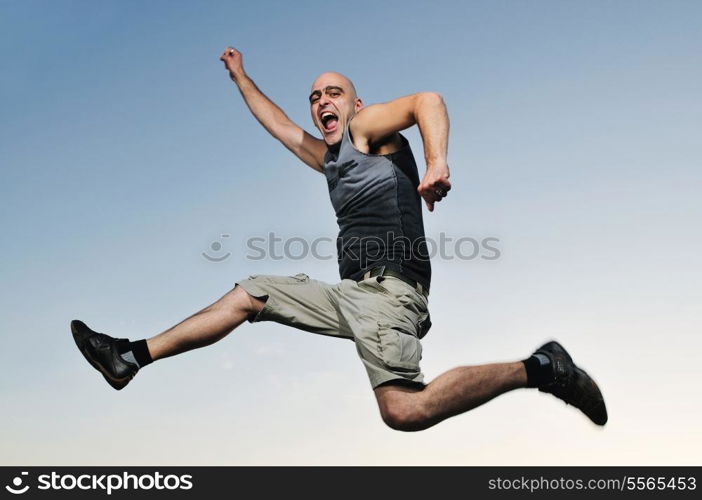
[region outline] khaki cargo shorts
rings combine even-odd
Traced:
[[[248,318],[248,322],[272,321],[314,333],[353,340],[359,355],[366,369],[373,388],[390,381],[423,387],[423,375],[420,368],[422,353],[421,339],[428,331],[431,326],[427,299],[410,285],[394,277],[373,277],[357,282],[347,278],[336,284],[331,284],[309,278],[306,274],[301,273],[294,276],[255,275],[235,283],[254,297],[267,300],[263,309]]]

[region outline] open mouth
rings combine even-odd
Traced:
[[[324,131],[328,133],[336,130],[338,123],[338,116],[332,112],[328,111],[324,111],[320,116],[320,118]]]

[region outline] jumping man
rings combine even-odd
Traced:
[[[426,384],[420,368],[422,339],[432,327],[428,307],[431,273],[422,217],[422,198],[430,212],[447,196],[451,187],[447,157],[449,122],[442,96],[432,92],[423,92],[365,107],[350,79],[334,71],[321,74],[312,84],[309,100],[312,121],[323,137],[319,140],[302,129],[258,89],[243,69],[241,53],[229,46],[220,57],[254,117],[268,132],[307,165],[325,176],[339,227],[337,250],[341,281],[331,285],[301,273],[293,276],[256,275],[237,281],[233,289],[212,304],[155,337],[131,342],[95,332],[76,319],[71,324],[74,341],[89,363],[100,372],[114,389],[123,389],[142,367],[156,360],[215,343],[244,322],[273,321],[313,333],[352,340],[369,377],[383,421],[393,429],[416,432],[477,407],[499,395],[518,388],[538,388],[581,410],[595,424],[604,425],[608,419],[605,404],[597,384],[576,365],[561,344],[551,340],[524,360],[453,368]],[[426,171],[421,181],[408,140],[399,132],[417,124],[423,142]]]

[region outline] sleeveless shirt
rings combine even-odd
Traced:
[[[386,155],[364,154],[353,145],[348,123],[340,142],[329,148],[324,158],[324,172],[327,180],[331,202],[336,214],[339,232],[336,244],[340,278],[359,280],[367,270],[380,266],[399,272],[423,285],[428,290],[430,286],[431,268],[424,232],[421,198],[417,191],[419,176],[417,166],[408,141],[401,133],[402,147],[397,151]]]

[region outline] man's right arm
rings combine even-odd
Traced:
[[[325,142],[312,136],[290,120],[282,110],[259,90],[255,84],[246,74],[243,68],[241,53],[228,46],[220,58],[224,63],[229,72],[231,78],[237,85],[249,109],[254,116],[268,132],[305,163],[319,172],[323,172],[324,155],[327,150]]]

